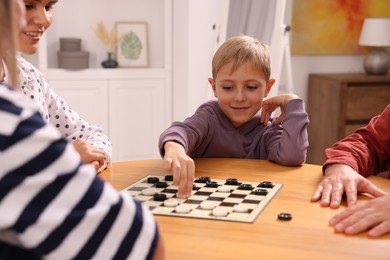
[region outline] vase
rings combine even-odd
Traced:
[[[117,68],[118,66],[118,62],[114,59],[112,57],[112,52],[107,52],[108,56],[107,60],[104,60],[101,64],[103,68]]]

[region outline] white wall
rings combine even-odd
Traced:
[[[364,73],[363,66],[363,62],[364,56],[360,55],[348,55],[330,56],[292,56],[292,64],[293,80],[295,91],[295,93],[301,97],[306,101],[307,100],[308,78],[309,73]]]
[[[193,114],[198,106],[207,100],[210,95],[209,91],[211,87],[208,83],[208,78],[211,74],[211,60],[216,47],[216,30],[213,30],[213,25],[222,26],[222,21],[225,17],[226,10],[221,13],[221,9],[226,9],[229,0],[173,0],[174,7],[173,30],[174,37],[173,42],[173,120],[181,120]]]

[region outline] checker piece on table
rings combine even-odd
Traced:
[[[148,176],[122,190],[127,192],[138,200],[143,202],[148,205],[152,213],[158,215],[211,219],[242,222],[254,222],[261,212],[283,186],[282,184],[275,184],[271,182],[265,181],[257,183],[253,182],[245,182],[239,181],[235,178],[229,178],[225,180],[213,179],[206,177],[200,177],[194,180],[192,195],[188,199],[176,197],[177,187],[173,185],[173,178],[171,174],[166,176]]]

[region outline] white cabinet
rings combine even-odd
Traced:
[[[163,130],[170,125],[172,117],[172,7],[172,0],[119,0],[115,2],[97,2],[89,0],[80,6],[78,0],[68,0],[59,3],[55,10],[55,25],[48,31],[46,37],[41,40],[38,56],[38,65],[52,88],[66,100],[69,105],[85,119],[90,122],[101,126],[112,141],[113,147],[113,161],[159,158],[158,143],[158,137]],[[108,5],[112,8],[122,9],[120,7],[130,5],[136,8],[133,12],[133,18],[122,17],[131,13],[110,11],[107,15],[109,22],[128,20],[144,21],[148,22],[150,43],[149,48],[150,68],[126,68],[106,69],[100,68],[100,57],[105,57],[104,49],[99,53],[92,53],[91,68],[78,71],[65,70],[56,68],[56,54],[60,37],[82,37],[83,49],[95,50],[99,43],[90,33],[92,26],[102,19],[100,15],[91,13],[90,6],[103,5]],[[90,13],[87,17],[74,15],[74,20],[78,20],[78,26],[73,22],[69,24],[69,11],[76,10],[83,12],[84,7],[84,13]],[[143,12],[136,12],[137,8],[149,10],[143,18]],[[82,31],[82,26],[87,27],[89,31]],[[93,24],[85,25],[88,21]]]
[[[170,78],[163,69],[137,69],[133,70],[125,69],[106,70],[100,69],[93,69],[76,72],[51,69],[46,72],[49,83],[53,89],[67,101],[68,105],[78,112],[87,121],[101,126],[112,141],[113,149],[113,161],[121,161],[139,159],[159,158],[158,139],[161,132],[171,123],[171,97]]]
[[[101,126],[105,132],[109,131],[108,120],[108,98],[107,100],[108,93],[107,82],[100,80],[77,80],[73,79],[69,80],[58,80],[54,79],[49,81],[49,83],[56,92],[58,94],[65,99],[68,105],[81,115],[84,119],[93,124]]]

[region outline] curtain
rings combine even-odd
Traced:
[[[271,90],[270,96],[277,95],[280,91],[293,93],[293,86],[291,63],[290,57],[289,36],[286,32],[284,23],[286,4],[285,0],[230,0],[228,20],[226,37],[229,38],[235,35],[241,34],[245,34],[256,38],[270,46],[271,71],[272,77],[277,80]]]
[[[229,11],[228,23],[227,28],[227,33],[226,35],[228,39],[232,36],[240,34],[245,34],[254,37],[267,44],[270,45],[273,31],[275,11],[276,7],[276,1],[272,0],[230,0]]]

